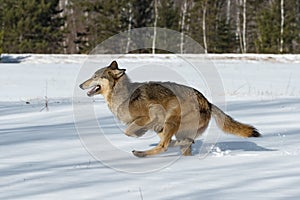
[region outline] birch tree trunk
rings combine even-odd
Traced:
[[[129,16],[128,21],[128,29],[127,38],[126,53],[130,52],[129,51],[129,49],[131,41],[131,34],[132,20],[133,16],[132,11],[132,6],[130,2],[128,2],[128,12]]]
[[[60,0],[59,3],[58,8],[59,6],[59,10],[63,10],[59,15],[61,18],[67,16],[68,16],[67,10],[68,4],[68,0]],[[64,37],[62,44],[63,42],[63,48],[64,54],[67,54],[67,43],[69,43],[68,38],[69,37]],[[67,27],[68,27],[68,22],[69,21],[65,20],[64,24],[65,25],[60,28],[62,30]]]
[[[158,11],[158,3],[157,1],[159,0],[154,0],[154,9],[155,13],[154,26],[153,40],[152,43],[152,54],[155,54],[155,45],[156,41],[157,29],[156,31],[157,27]]]
[[[230,21],[231,8],[230,10],[231,6],[231,0],[227,0],[227,4],[226,19],[226,24],[228,25]]]
[[[236,0],[237,11],[236,16],[236,38],[239,42],[240,46],[240,51],[244,52],[243,51],[243,45],[241,33],[241,27],[240,16],[241,0]]]
[[[283,36],[284,28],[284,18],[285,20],[284,15],[284,0],[281,0],[280,6],[281,8],[281,19],[280,34],[280,50],[279,48],[280,53],[283,53],[283,46],[284,40]]]
[[[296,0],[296,14],[297,12],[296,17],[296,21],[298,25],[299,28],[300,24],[300,4],[299,0]]]
[[[180,49],[180,53],[183,54],[184,48],[184,32],[185,24],[185,20],[187,9],[187,0],[184,0],[184,3],[182,7],[182,11],[181,24],[181,36]]]
[[[206,16],[207,4],[207,0],[204,0],[202,7],[203,11],[202,22],[203,29],[202,27],[203,31],[203,38],[204,50],[206,54],[208,52],[207,47],[206,32]]]
[[[247,4],[246,0],[243,0],[243,53],[247,53],[247,49],[246,38],[246,22],[247,18],[245,17],[247,17],[246,14],[246,2]]]

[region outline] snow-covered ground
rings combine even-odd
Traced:
[[[0,199],[213,199],[300,199],[300,79],[300,55],[209,55],[209,66],[215,67],[214,75],[220,79],[222,86],[217,89],[221,94],[211,94],[214,87],[205,75],[208,73],[199,68],[201,76],[195,75],[194,70],[188,63],[202,63],[197,55],[188,55],[187,60],[177,59],[168,55],[129,55],[116,57],[111,55],[101,56],[95,66],[85,55],[29,55],[3,55],[4,64],[0,62]],[[177,81],[191,85],[203,92],[211,101],[225,93],[226,112],[238,120],[252,124],[259,129],[264,137],[244,139],[222,133],[211,126],[204,136],[197,140],[193,148],[194,156],[188,157],[179,157],[179,150],[174,148],[158,156],[141,159],[136,158],[129,153],[133,149],[149,149],[159,140],[151,132],[141,139],[129,138],[122,133],[123,126],[116,121],[101,98],[78,100],[72,96],[86,92],[78,90],[78,82],[91,75],[97,66],[107,66],[112,59],[117,59],[121,67],[125,67],[134,81],[165,80]],[[83,140],[83,136],[78,133],[74,119],[81,120],[74,111],[76,104],[95,108],[96,118],[107,140],[123,153],[116,155],[109,152],[101,162],[88,152],[89,148]],[[221,134],[217,142],[204,159],[199,153],[207,135],[213,133]],[[49,111],[43,110],[46,95],[49,101]],[[104,143],[100,142],[98,147],[100,151]],[[170,68],[160,68],[160,65],[166,65]],[[84,124],[86,121],[76,121]]]

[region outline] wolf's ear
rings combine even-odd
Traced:
[[[113,77],[116,79],[118,79],[125,74],[126,69],[115,69],[117,70],[113,70],[112,73]]]
[[[116,61],[112,61],[112,62],[109,67],[109,68],[113,70],[118,69],[118,65]]]

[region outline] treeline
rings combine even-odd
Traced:
[[[186,34],[198,42],[210,53],[300,53],[300,0],[115,0],[111,1],[107,0],[20,0],[16,1],[8,0],[0,0],[0,52],[11,53],[88,53],[97,45],[111,36],[134,28],[155,26],[174,30]],[[149,49],[142,52],[152,52]]]

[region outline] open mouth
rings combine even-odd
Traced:
[[[101,89],[101,86],[99,85],[94,86],[91,90],[90,89],[87,93],[88,96],[92,96]]]

